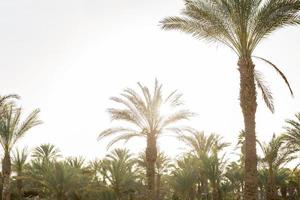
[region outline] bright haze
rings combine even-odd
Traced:
[[[237,68],[237,56],[227,47],[201,41],[179,32],[171,31],[167,32],[160,29],[159,23],[164,17],[178,14],[183,6],[182,0],[71,0],[2,0],[0,4],[0,75],[0,95],[16,93],[22,97],[20,102],[26,113],[35,108],[41,108],[41,118],[45,124],[33,129],[18,145],[32,148],[42,143],[52,143],[58,146],[65,156],[85,156],[90,159],[105,156],[107,140],[97,141],[98,133],[112,125],[106,109],[116,105],[108,99],[118,95],[127,87],[135,88],[138,81],[152,88],[156,77],[163,85],[165,94],[177,89],[183,93],[187,108],[198,114],[192,121],[185,123],[200,130],[217,133],[224,137],[226,141],[236,143],[238,134],[243,126],[242,114],[239,105],[239,74]],[[255,59],[256,67],[264,76],[274,95],[275,101],[275,114],[271,114],[263,103],[261,95],[258,90],[257,134],[259,139],[266,141],[270,139],[273,133],[282,133],[285,119],[292,118],[295,113],[300,111],[300,58],[300,28],[287,28],[274,34],[258,46],[254,54],[268,59],[281,68],[288,78],[295,93],[294,99],[289,94],[288,89],[278,74],[269,66]],[[160,148],[173,156],[182,150],[183,146],[173,138],[161,138]],[[141,151],[146,143],[140,140],[134,140],[126,144],[133,151]],[[118,146],[124,146],[122,142]]]

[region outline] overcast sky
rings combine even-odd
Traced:
[[[169,92],[177,89],[183,93],[187,108],[199,114],[190,124],[208,133],[213,132],[220,134],[228,141],[235,144],[238,133],[243,127],[238,97],[239,93],[239,76],[236,64],[238,59],[233,52],[225,47],[199,41],[188,35],[173,31],[169,32],[161,31],[158,25],[160,20],[167,16],[178,14],[183,5],[182,0],[105,0],[1,0],[0,5],[0,94],[18,93],[22,98],[20,103],[27,113],[36,108],[41,108],[41,118],[45,124],[33,129],[18,145],[34,147],[42,143],[52,143],[58,146],[66,157],[80,155],[90,158],[100,157],[105,154],[107,141],[97,142],[98,133],[111,125],[106,109],[115,105],[108,98],[118,95],[125,87],[136,88],[137,81],[152,86],[156,77],[164,86],[164,91]],[[300,51],[300,27],[278,31],[262,43],[254,54],[271,60],[281,68],[289,79],[295,93],[295,98],[291,98],[287,88],[278,74],[267,65],[255,60],[256,68],[263,73],[274,94],[276,111],[273,116],[266,108],[258,94],[259,104],[257,115],[257,135],[260,140],[269,140],[273,133],[282,133],[285,119],[292,118],[295,113],[300,111],[300,81],[299,77],[300,67],[299,55]],[[181,151],[182,146],[174,139],[162,139],[159,146],[170,155],[174,155]],[[144,146],[143,142],[135,140],[127,145],[134,151],[141,150]]]

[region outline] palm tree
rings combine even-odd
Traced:
[[[77,187],[78,170],[74,171],[72,167],[62,162],[55,162],[51,163],[49,162],[42,165],[39,163],[34,163],[33,167],[36,173],[31,173],[31,179],[36,183],[37,183],[40,189],[39,190],[40,195],[45,196],[50,198],[48,199],[62,200],[67,199],[68,195]]]
[[[277,138],[274,134],[272,138],[272,139],[269,143],[265,144],[267,143],[260,144],[263,153],[263,157],[261,161],[266,167],[268,171],[267,184],[267,199],[270,200],[274,200],[278,199],[277,193],[278,193],[276,186],[276,175],[279,170],[282,166],[290,161],[296,157],[291,156],[291,152],[290,149],[286,148],[283,138],[284,137],[278,136]]]
[[[12,100],[19,99],[19,96],[14,94],[9,94],[11,95],[0,96],[0,118],[1,116],[4,111],[5,106],[9,105],[7,104],[12,104],[13,102],[14,101]]]
[[[147,143],[146,152],[147,168],[148,190],[148,196],[150,200],[155,200],[155,164],[157,157],[157,138],[163,134],[168,133],[179,133],[182,127],[173,127],[174,124],[182,120],[190,119],[193,115],[189,110],[179,110],[169,114],[162,113],[163,109],[167,111],[173,109],[172,111],[182,105],[182,95],[175,91],[163,98],[162,91],[162,85],[157,82],[156,79],[154,90],[152,94],[148,88],[139,83],[137,83],[142,93],[142,96],[137,92],[129,88],[125,89],[120,98],[118,97],[112,97],[111,100],[124,106],[126,108],[113,108],[108,110],[112,120],[124,121],[130,124],[133,128],[118,127],[105,130],[99,135],[99,139],[101,139],[113,135],[117,136],[110,142],[109,146],[121,140],[127,141],[134,137],[141,137],[146,138]]]
[[[124,199],[125,195],[131,193],[135,187],[135,175],[134,171],[135,159],[133,159],[132,154],[129,153],[129,150],[125,149],[116,149],[106,156],[105,160],[103,160],[102,167],[103,176],[107,179],[113,190],[118,200]]]
[[[218,154],[218,152],[219,152],[229,145],[229,143],[226,143],[222,141],[222,137],[216,134],[209,134],[208,136],[203,133],[205,132],[200,132],[194,129],[189,128],[185,130],[190,134],[181,135],[180,134],[179,139],[184,142],[187,146],[192,148],[192,152],[191,153],[195,155],[199,161],[199,171],[200,175],[199,177],[200,179],[198,185],[199,186],[198,191],[198,196],[202,196],[205,195],[207,199],[208,197],[209,190],[208,185],[208,175],[206,167],[210,167],[211,166],[201,167],[202,164],[203,166],[203,160],[208,160],[209,158],[213,158],[214,154]]]
[[[287,141],[289,148],[296,152],[300,152],[300,113],[296,113],[298,114],[295,114],[295,119],[292,119],[286,120],[287,125],[285,128],[286,132],[284,136],[285,140]]]
[[[197,166],[199,163],[198,159],[194,156],[190,154],[188,154],[176,161],[175,167],[173,171],[172,172],[170,183],[174,191],[174,195],[182,200],[194,200],[196,197],[196,187],[198,179],[199,173]]]
[[[12,169],[16,174],[16,182],[19,199],[22,199],[23,197],[23,180],[24,172],[27,162],[29,156],[28,152],[26,148],[25,148],[20,151],[18,148],[15,152],[14,151],[12,162]]]
[[[20,140],[30,129],[42,123],[38,120],[38,116],[39,110],[35,110],[21,123],[21,118],[22,108],[16,108],[12,105],[7,105],[0,119],[0,142],[2,147],[4,151],[4,157],[2,162],[3,184],[2,196],[2,200],[10,200],[10,186],[11,164],[11,160],[10,153],[16,142]]]
[[[85,165],[85,159],[83,157],[79,156],[80,157],[68,157],[66,160],[66,164],[70,165],[71,167],[79,169],[83,169],[85,168],[84,163]]]
[[[243,180],[244,172],[242,166],[239,164],[241,163],[233,162],[227,166],[225,176],[230,182],[232,188],[231,191],[233,193],[234,199],[239,200],[241,199],[241,195],[243,188]]]
[[[245,152],[245,188],[244,199],[251,200],[257,199],[257,161],[255,135],[255,115],[257,106],[256,97],[256,87],[255,82],[261,91],[266,104],[271,111],[274,112],[273,100],[271,92],[265,85],[262,76],[256,71],[255,66],[252,60],[254,50],[261,41],[276,30],[289,25],[296,25],[300,23],[300,18],[298,14],[300,7],[300,0],[271,0],[267,1],[257,0],[237,0],[233,1],[225,0],[213,0],[209,1],[203,0],[185,0],[185,7],[182,13],[183,17],[169,17],[164,19],[161,23],[163,29],[168,30],[173,29],[182,31],[190,34],[197,38],[213,42],[221,43],[234,51],[238,57],[238,64],[240,75],[240,105],[243,113],[246,137]],[[287,84],[292,94],[292,91],[286,78],[282,72],[273,64],[269,61],[260,57],[256,57],[266,62],[275,68]]]
[[[60,155],[60,151],[59,149],[54,146],[56,145],[51,144],[47,143],[49,144],[42,144],[34,149],[32,153],[32,157],[38,160],[43,163],[45,162],[54,161],[62,155]]]

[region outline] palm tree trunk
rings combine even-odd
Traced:
[[[152,135],[148,135],[147,142],[146,154],[147,168],[148,194],[148,200],[155,200],[156,196],[155,191],[155,163],[157,158],[157,154],[156,139],[153,133]]]
[[[219,196],[216,184],[214,183],[213,182],[212,189],[212,200],[219,200]]]
[[[22,180],[18,179],[16,180],[18,195],[19,195],[19,199],[22,200],[23,198],[23,184]],[[18,178],[22,175],[18,174]]]
[[[2,166],[3,182],[2,196],[2,200],[10,200],[10,184],[11,166],[11,162],[9,152],[6,151],[2,162]]]
[[[277,198],[277,194],[275,182],[274,178],[274,174],[272,168],[269,168],[268,180],[267,189],[267,200],[276,200]]]
[[[162,175],[158,174],[156,176],[156,200],[159,200],[160,198],[160,190],[161,176]]]
[[[242,111],[244,119],[245,143],[245,182],[244,199],[249,200],[257,200],[257,163],[256,146],[255,123],[255,115],[257,106],[256,97],[256,88],[254,80],[254,65],[252,62],[251,58],[240,58],[238,63],[240,75],[240,104]]]

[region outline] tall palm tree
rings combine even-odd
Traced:
[[[141,85],[143,84],[138,83],[142,96],[137,92],[129,88],[125,89],[121,96],[122,97],[112,97],[111,100],[124,106],[126,108],[113,108],[108,110],[112,120],[124,121],[130,124],[132,128],[120,127],[112,128],[105,130],[99,135],[99,139],[113,135],[117,136],[110,142],[109,146],[121,140],[127,141],[134,137],[141,137],[145,138],[147,143],[146,152],[147,168],[148,190],[148,196],[150,200],[155,200],[155,164],[157,157],[157,138],[163,134],[170,133],[180,132],[181,128],[182,127],[174,126],[178,121],[190,119],[193,115],[189,110],[178,110],[177,108],[183,104],[182,99],[182,95],[175,91],[171,93],[167,96],[163,98],[162,91],[162,85],[157,82],[156,79],[154,90],[152,95],[148,87]],[[177,109],[172,113],[162,113],[164,109],[166,111]]]
[[[16,108],[12,105],[7,105],[0,119],[0,143],[3,149],[4,153],[4,157],[2,161],[3,186],[2,193],[2,200],[10,200],[10,186],[11,164],[11,158],[10,153],[16,142],[20,140],[30,129],[42,123],[38,119],[39,109],[35,110],[21,123],[21,118],[22,108]]]
[[[262,76],[256,71],[255,66],[252,60],[254,50],[261,41],[276,30],[289,25],[296,25],[300,23],[300,18],[298,14],[300,7],[300,0],[270,0],[266,1],[258,0],[237,0],[233,1],[227,0],[185,0],[185,6],[180,17],[169,17],[164,19],[161,23],[163,29],[168,30],[173,29],[182,31],[190,34],[197,38],[207,40],[207,41],[220,43],[228,47],[234,51],[238,57],[238,67],[240,75],[240,104],[243,114],[246,137],[245,152],[245,188],[244,199],[251,200],[257,199],[257,161],[255,135],[255,115],[257,106],[255,81],[261,91],[266,104],[271,111],[274,112],[273,100],[271,92],[265,85]],[[260,57],[256,57],[266,62],[275,68],[287,84],[292,94],[293,94],[289,84],[283,73],[273,64],[269,61]]]
[[[276,175],[279,170],[282,166],[290,161],[296,157],[291,156],[291,152],[290,149],[286,148],[283,138],[284,137],[272,135],[273,136],[270,142],[266,143],[260,144],[263,154],[263,158],[261,158],[261,162],[266,166],[268,172],[267,183],[267,195],[266,195],[268,200],[274,200],[278,199],[277,193],[278,193],[276,185]]]

